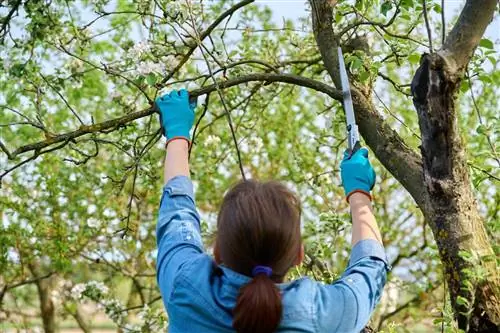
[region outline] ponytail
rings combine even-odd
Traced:
[[[264,274],[258,274],[247,284],[240,288],[236,305],[233,311],[233,328],[239,333],[272,333],[277,329],[281,320],[282,310],[282,304],[281,295],[273,280]]]

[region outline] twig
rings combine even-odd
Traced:
[[[33,279],[26,280],[10,285],[6,284],[0,291],[0,303],[1,305],[4,296],[7,291],[28,284],[35,283],[41,280],[51,277],[56,272],[51,272],[42,276],[31,278]]]
[[[49,149],[42,151],[38,150],[40,149],[35,150],[32,156],[22,161],[10,168],[5,171],[1,174],[0,175],[0,189],[2,184],[1,182],[3,178],[4,177],[9,173],[29,162],[36,159],[43,154],[57,150],[67,145],[67,144],[70,140],[68,139],[59,145],[50,149]]]
[[[483,120],[479,110],[473,90],[473,88],[468,68],[466,70],[466,74],[468,81],[469,85],[469,89],[475,110],[478,117],[479,123],[484,126]],[[493,154],[493,156],[500,168],[500,160],[497,155],[495,147],[489,135],[485,135],[485,136]]]
[[[71,141],[86,134],[107,132],[122,127],[135,120],[151,115],[157,111],[153,107],[149,107],[142,110],[129,113],[120,117],[112,119],[96,124],[81,126],[76,130],[52,136],[48,139],[25,145],[18,148],[14,151],[10,153],[10,159],[13,159],[22,154],[32,151],[39,151],[55,144],[63,142],[63,145],[58,146],[56,149],[62,147]],[[257,81],[269,83],[276,82],[288,83],[312,89],[326,94],[338,101],[342,101],[342,93],[333,87],[319,81],[301,76],[292,74],[256,73],[237,77],[232,79],[217,81],[219,89],[223,89],[250,82]],[[216,90],[215,84],[190,91],[190,95],[194,97],[207,94]],[[13,170],[11,168],[7,173]],[[2,177],[6,174],[5,172]]]
[[[161,300],[161,296],[158,296],[156,297],[145,303],[144,303],[141,305],[134,306],[120,310],[118,313],[124,312],[128,312],[130,311],[144,308],[144,305],[148,305],[149,306],[158,301]]]
[[[64,103],[70,110],[73,114],[79,121],[82,125],[86,125],[85,124],[83,121],[72,107],[68,102],[64,96],[60,93],[58,89],[57,89],[53,86],[50,83],[43,74],[39,73],[39,74],[42,78],[53,91],[62,99]]]
[[[484,173],[490,178],[500,182],[500,178],[492,174],[486,170],[475,165],[471,163],[468,163],[469,166],[475,169]]]
[[[378,76],[379,76],[386,81],[387,81],[392,84],[395,89],[405,95],[409,97],[411,96],[411,93],[406,92],[401,88],[405,87],[409,87],[412,85],[410,84],[400,84],[396,82],[392,79],[384,74],[380,72],[377,72]]]
[[[430,53],[433,53],[432,36],[431,30],[428,18],[427,11],[426,0],[422,0],[423,6],[423,10],[424,18],[426,26],[428,36]]]
[[[379,96],[375,90],[373,90],[374,93],[377,98],[383,106],[386,111],[394,118],[412,133],[412,135],[419,139],[421,139],[421,137],[416,133],[407,125],[398,117],[393,113],[390,110]]]
[[[227,17],[231,15],[239,9],[255,1],[256,0],[245,0],[236,4],[223,13],[216,19],[212,23],[206,30],[201,33],[199,39],[202,41]],[[180,61],[165,77],[161,82],[161,85],[164,85],[188,60],[194,52],[198,46],[196,43],[194,46],[192,46]]]
[[[205,116],[208,110],[210,93],[206,96],[204,107],[202,112],[200,116],[197,121],[193,131],[192,139],[192,143],[189,148],[188,157],[190,158],[193,145],[195,144],[195,141],[197,133],[198,128],[202,120]]]
[[[446,26],[444,8],[445,10],[445,1],[443,0],[441,0],[441,12],[442,30],[442,46],[444,46],[446,37]]]
[[[19,8],[22,3],[22,0],[18,0],[18,1],[12,4],[12,8],[6,16],[2,18],[2,25],[0,28],[0,44],[4,43],[5,36],[9,31],[10,33],[10,22],[13,17],[18,11]]]
[[[371,21],[366,19],[363,15],[359,15],[367,21],[356,22],[349,25],[339,32],[338,36],[342,36],[350,30],[354,28],[356,28],[362,25],[368,25],[377,26],[382,28],[386,28],[393,24],[397,16],[400,12],[400,7],[401,1],[399,1],[396,5],[396,9],[392,17],[385,23]]]
[[[205,60],[206,65],[210,75],[213,81],[220,99],[223,107],[225,111],[237,154],[238,162],[242,178],[245,182],[246,178],[241,157],[241,153],[239,147],[234,128],[231,115],[226,104],[224,97],[220,88],[218,82],[215,78],[212,71],[211,66],[206,55],[202,42],[201,37],[198,32],[189,3],[186,1],[187,5],[188,5],[190,17],[192,22],[193,28],[196,35],[197,42],[202,55]]]

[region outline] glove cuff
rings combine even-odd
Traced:
[[[372,197],[370,193],[370,192],[365,191],[360,189],[356,189],[352,191],[347,194],[346,199],[347,203],[349,203],[349,199],[352,194],[357,193],[361,193],[367,196],[368,196],[369,200],[372,201]]]

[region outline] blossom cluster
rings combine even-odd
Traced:
[[[126,322],[127,310],[123,303],[117,299],[110,297],[109,288],[103,283],[99,281],[89,281],[85,283],[76,284],[71,290],[71,296],[76,300],[84,300],[85,298],[95,302],[98,309],[105,312],[107,316],[125,332],[129,333],[152,332],[157,332],[166,329],[167,320],[161,310],[153,310],[146,303],[137,316],[141,322],[133,324]]]

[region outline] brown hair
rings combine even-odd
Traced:
[[[240,288],[236,305],[233,311],[233,328],[240,333],[253,332],[270,333],[276,330],[280,322],[282,310],[281,295],[274,282],[282,282],[286,273],[297,261],[301,248],[300,225],[300,203],[297,197],[283,185],[276,181],[264,182],[251,180],[238,183],[225,196],[220,211],[217,224],[218,230],[216,244],[216,258],[226,266],[239,273],[250,276],[254,267],[258,265],[263,265],[272,268],[272,275],[259,274],[253,277],[249,283]]]

